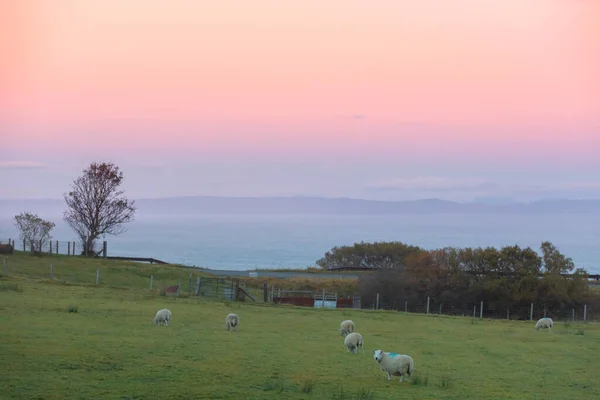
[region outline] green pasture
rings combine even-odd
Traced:
[[[0,398],[8,399],[328,399],[600,399],[599,362],[596,357],[600,342],[600,327],[595,324],[556,324],[552,332],[536,332],[532,322],[443,317],[385,311],[353,310],[327,310],[249,303],[218,302],[197,298],[159,296],[147,290],[135,273],[131,273],[132,284],[103,286],[73,284],[8,275],[0,279]],[[390,382],[372,358],[372,351],[377,348],[411,355],[415,359],[416,374],[412,381],[400,382],[396,377]],[[366,355],[347,353],[337,329],[341,320],[351,318],[364,338]],[[152,319],[159,308],[169,308],[174,314],[169,327],[153,326]],[[229,311],[240,315],[239,332],[226,332],[224,319]]]
[[[96,285],[96,274],[100,275],[98,284],[115,288],[140,290],[149,289],[152,275],[152,288],[157,291],[181,283],[180,295],[184,296],[188,294],[191,274],[191,288],[195,288],[197,277],[216,277],[204,269],[171,264],[165,265],[96,258],[88,258],[79,256],[53,255],[33,256],[19,251],[12,255],[0,255],[0,275],[39,280],[52,280],[73,284]],[[356,280],[326,279],[319,277],[319,274],[313,274],[315,278],[290,278],[286,279],[272,278],[240,278],[246,285],[246,290],[259,302],[263,302],[263,285],[266,280],[271,288],[274,284],[277,288],[300,290],[312,290],[319,291],[324,288],[330,291],[336,291],[342,294],[356,293]]]
[[[193,285],[198,276],[213,276],[199,268],[186,267],[178,265],[165,265],[96,258],[89,258],[78,256],[56,255],[33,256],[19,252],[12,255],[4,256],[0,255],[0,274],[15,277],[43,280],[52,279],[61,282],[67,282],[72,284],[95,285],[97,272],[99,276],[99,285],[116,288],[139,289],[150,289],[150,280],[152,275],[153,289],[159,289],[180,284],[187,294],[190,274],[192,274]],[[6,259],[6,267],[3,266]]]

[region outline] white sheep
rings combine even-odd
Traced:
[[[359,348],[361,348],[364,355],[364,345],[363,338],[361,334],[357,332],[352,332],[345,337],[344,342],[344,346],[348,348],[347,349],[348,352],[352,351],[354,353],[358,353]]]
[[[168,322],[170,321],[172,317],[172,312],[168,309],[160,309],[156,314],[153,320],[153,324],[156,325],[160,325],[162,321],[163,324],[164,322],[164,326],[168,326]]]
[[[345,336],[349,334],[350,333],[354,332],[355,328],[355,326],[352,320],[345,320],[341,322],[339,331],[341,335]]]
[[[390,381],[392,376],[400,376],[400,381],[402,382],[405,375],[412,376],[415,369],[413,360],[410,356],[389,352],[385,352],[379,349],[373,352],[375,361],[379,364],[381,369],[387,373],[388,381]]]
[[[551,331],[551,329],[553,325],[553,321],[551,318],[545,317],[540,319],[539,319],[537,323],[536,324],[536,331],[539,331],[540,329],[547,328]]]
[[[239,318],[236,314],[232,313],[231,313],[226,316],[226,327],[228,331],[232,328],[236,331],[239,324]]]

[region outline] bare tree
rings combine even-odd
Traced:
[[[103,237],[107,234],[118,235],[123,233],[127,230],[123,225],[134,220],[135,209],[134,202],[127,199],[119,188],[123,181],[123,174],[114,163],[99,163],[93,162],[88,168],[83,171],[83,175],[74,180],[70,192],[63,194],[68,207],[64,214],[64,219],[80,238],[83,245],[83,254],[94,255],[94,242],[101,236]]]
[[[25,212],[15,216],[15,225],[19,231],[21,240],[24,240],[33,254],[40,254],[42,251],[42,247],[45,242],[49,241],[52,237],[50,233],[55,226],[56,225],[52,222],[44,220],[37,215],[27,212]]]

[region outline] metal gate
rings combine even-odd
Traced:
[[[314,294],[314,308],[337,308],[337,293],[332,294],[328,294],[324,291],[320,294]]]

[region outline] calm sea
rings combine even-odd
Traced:
[[[537,250],[542,241],[549,240],[562,252],[573,259],[577,265],[586,268],[589,272],[600,273],[600,215],[563,214],[559,215],[430,214],[424,215],[369,216],[313,215],[194,215],[176,216],[138,215],[136,221],[128,225],[128,231],[121,236],[107,237],[109,255],[151,257],[170,262],[219,269],[290,268],[303,268],[311,265],[333,246],[349,245],[361,241],[400,241],[430,249],[448,246],[464,247],[513,245],[530,246]],[[54,239],[62,241],[76,240],[70,229],[58,218],[52,220],[58,224],[53,232]],[[0,221],[0,240],[17,237],[11,220],[3,217]]]

